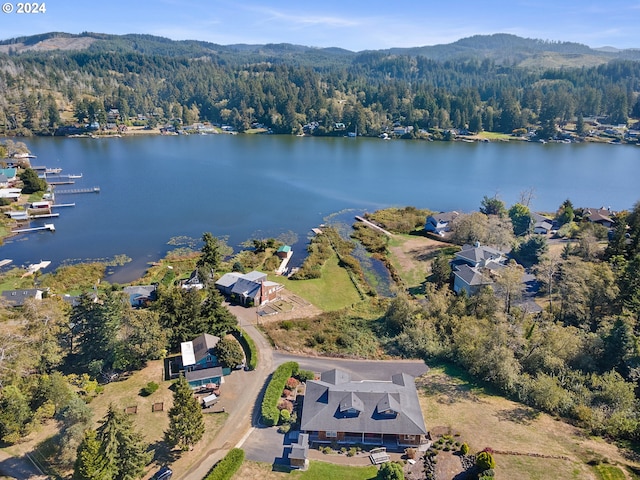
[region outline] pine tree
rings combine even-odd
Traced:
[[[184,451],[188,450],[203,437],[205,429],[202,411],[195,397],[194,397],[190,387],[184,376],[180,376],[175,385],[174,398],[174,403],[168,414],[170,421],[169,427],[165,434],[165,441],[172,448],[177,446]]]
[[[97,438],[97,432],[94,430],[89,430],[85,432],[84,438],[79,446],[73,474],[73,480],[105,480],[112,477],[105,470],[105,462],[100,451],[101,444]]]
[[[143,440],[142,435],[134,430],[133,421],[124,412],[117,410],[111,404],[97,431],[98,438],[100,442],[100,452],[104,459],[105,465],[106,478],[117,480],[133,480],[139,478],[143,475],[145,466],[152,459],[152,452],[147,452],[147,445]]]

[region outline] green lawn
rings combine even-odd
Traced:
[[[374,466],[364,467],[354,467],[332,464],[324,462],[311,461],[310,466],[308,470],[297,475],[294,477],[303,480],[324,480],[329,479],[352,480],[366,480],[375,479],[377,474],[378,469]]]
[[[305,299],[324,311],[334,311],[354,304],[360,302],[360,298],[346,271],[338,265],[338,260],[336,255],[332,255],[332,257],[327,261],[322,270],[322,275],[320,279],[300,280],[291,280],[280,276],[270,275],[268,279],[282,284],[291,292]]]
[[[308,470],[304,472],[296,470],[290,470],[287,466],[274,465],[267,463],[247,461],[245,461],[233,477],[233,480],[277,480],[284,479],[307,480],[331,480],[335,479],[344,480],[372,480],[376,478],[378,468],[374,466],[363,467],[339,465],[318,461],[310,461],[310,465]]]

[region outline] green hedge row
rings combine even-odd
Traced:
[[[234,448],[228,452],[226,456],[213,466],[207,475],[203,480],[230,480],[242,464],[244,460],[244,451],[238,448]]]
[[[241,329],[238,331],[233,331],[234,335],[241,345],[244,351],[245,356],[247,360],[247,365],[250,370],[254,370],[257,368],[258,358],[258,354],[256,345],[252,338],[243,330]]]
[[[265,391],[261,407],[261,412],[263,423],[268,426],[273,426],[278,424],[280,413],[277,407],[278,402],[281,396],[287,381],[291,377],[298,373],[299,363],[291,361],[281,365],[275,370],[269,383]]]

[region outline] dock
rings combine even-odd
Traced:
[[[73,180],[63,180],[51,181],[47,180],[47,183],[51,185],[64,185],[73,184],[76,182]]]
[[[51,205],[51,208],[71,207],[75,207],[75,203],[69,203],[67,204],[55,204]]]
[[[13,260],[9,259],[4,259],[0,261],[0,267],[3,267],[11,263],[12,263]]]
[[[71,189],[61,190],[56,190],[55,193],[58,194],[72,194],[93,193],[99,193],[100,191],[100,187],[92,187],[90,188]]]
[[[58,213],[49,213],[48,214],[30,215],[29,218],[30,219],[49,218],[52,218],[59,217],[60,214]]]
[[[48,230],[54,232],[55,228],[54,224],[45,224],[44,226],[38,227],[34,227],[21,229],[13,230],[12,233],[25,233],[43,230]]]
[[[392,236],[392,234],[386,230],[379,226],[360,216],[355,215],[355,219],[362,222],[366,225],[390,237]]]

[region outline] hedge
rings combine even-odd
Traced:
[[[203,480],[230,480],[242,464],[244,460],[244,451],[238,448],[234,448],[229,451],[226,456],[214,465]]]
[[[262,401],[261,412],[263,423],[267,426],[272,426],[277,425],[280,417],[280,413],[277,407],[278,402],[281,396],[287,381],[290,377],[295,375],[298,371],[299,367],[298,363],[291,361],[282,364],[275,370],[267,387]]]
[[[241,345],[245,354],[247,361],[247,366],[250,370],[254,370],[257,368],[258,358],[258,354],[256,345],[252,338],[243,330],[241,329],[238,331],[233,331],[234,335]]]

